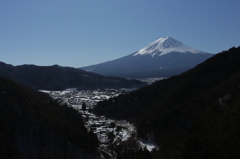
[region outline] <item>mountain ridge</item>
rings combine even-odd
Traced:
[[[212,54],[206,53],[202,51],[195,50],[176,40],[170,37],[165,37],[157,40],[146,47],[138,51],[126,56],[110,61],[104,62],[99,64],[83,67],[80,68],[87,71],[93,72],[107,76],[115,76],[127,78],[147,78],[164,77],[168,77],[179,74],[193,67],[214,55]]]
[[[87,72],[83,70],[70,67],[63,67],[58,65],[48,66],[24,65],[14,66],[0,62],[0,76],[10,79],[23,85],[27,86],[36,90],[42,89],[51,90],[63,90],[69,88],[76,88],[80,90],[85,89],[96,89],[117,88],[115,89],[122,88],[136,88],[141,87],[146,85],[146,84],[136,80],[130,80],[121,78],[109,77],[104,76],[91,72]]]
[[[157,142],[160,151],[151,152],[152,158],[194,158],[218,158],[222,159],[229,158],[239,158],[240,154],[236,147],[240,146],[239,128],[240,98],[240,87],[239,83],[240,79],[240,47],[230,49],[217,54],[192,69],[181,74],[167,79],[162,80],[153,84],[130,93],[110,100],[98,103],[93,111],[99,115],[104,115],[111,118],[123,119],[132,121],[136,126],[139,134],[142,138],[151,139]]]

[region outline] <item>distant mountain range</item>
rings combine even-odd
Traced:
[[[104,115],[108,117],[128,120],[132,122],[136,125],[140,137],[157,142],[159,149],[158,151],[153,151],[150,158],[175,158],[186,159],[217,158],[221,159],[232,158],[240,158],[240,153],[238,147],[240,147],[240,116],[240,51],[240,47],[236,48],[232,48],[227,51],[222,52],[215,55],[204,62],[180,75],[159,81],[153,84],[130,93],[105,101],[98,103],[93,110],[98,115]]]
[[[134,53],[124,57],[114,60],[94,65],[83,67],[81,69],[89,71],[108,76],[112,76],[128,78],[143,78],[164,77],[168,77],[179,74],[183,72],[192,68],[198,64],[213,56],[213,54],[206,53],[192,48],[171,37],[163,37],[150,44],[150,45]]]
[[[83,70],[69,67],[64,67],[56,65],[52,66],[43,66],[27,65],[15,66],[7,64],[0,62],[0,76],[10,79],[17,82],[21,84],[37,90],[43,89],[48,90],[63,90],[69,88],[77,88],[81,90],[84,89],[104,89],[111,88],[115,89],[122,88],[136,88],[141,87],[146,85],[146,84],[136,80],[129,80],[121,78],[110,77],[106,77],[95,73],[87,72]]]

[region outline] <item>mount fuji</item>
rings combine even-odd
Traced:
[[[83,67],[81,69],[101,74],[107,76],[114,76],[128,78],[145,78],[164,77],[168,77],[182,73],[192,68],[198,64],[213,56],[213,54],[208,53],[194,49],[171,37],[162,37],[149,45],[143,48],[136,52],[124,57],[114,60],[94,65]]]

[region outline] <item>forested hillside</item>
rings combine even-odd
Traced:
[[[45,94],[31,90],[6,79],[0,78],[0,158],[7,159],[18,159],[37,158],[41,159],[45,158],[54,159],[58,158],[59,159],[98,158],[98,154],[97,150],[98,142],[95,135],[89,135],[83,125],[83,122],[78,112],[66,106],[61,106]]]
[[[114,89],[125,88],[136,88],[145,86],[146,84],[141,82],[137,80],[130,80],[122,78],[108,77],[103,76],[98,74],[84,71],[83,70],[70,67],[64,67],[56,65],[50,66],[44,66],[26,65],[14,66],[10,65],[0,62],[0,77],[4,77],[26,86],[36,90],[64,90],[70,88],[77,88],[80,90],[89,89],[87,90],[94,89],[105,89],[110,88]]]
[[[152,158],[176,158],[180,159],[195,158],[239,158],[240,154],[239,150],[240,144],[240,81],[240,47],[237,48],[233,48],[218,54],[188,71],[180,75],[169,78],[155,83],[126,95],[122,95],[116,98],[101,102],[95,107],[94,112],[100,115],[105,115],[109,117],[130,120],[137,126],[139,137],[146,138],[156,141],[159,146],[159,150],[151,153]]]

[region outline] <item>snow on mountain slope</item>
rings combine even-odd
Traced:
[[[192,54],[199,53],[205,53],[205,52],[194,49],[190,47],[171,37],[163,37],[159,39],[152,43],[148,46],[141,49],[136,53],[133,56],[141,55],[145,55],[150,54],[152,57],[157,56],[161,56],[172,52],[189,53],[194,53]]]
[[[83,67],[80,69],[93,72],[107,76],[114,76],[128,78],[149,78],[164,77],[168,77],[179,74],[192,68],[198,64],[213,56],[213,54],[206,53],[192,48],[171,37],[164,37],[157,40],[146,47],[136,52],[120,58],[110,61],[94,65]]]

